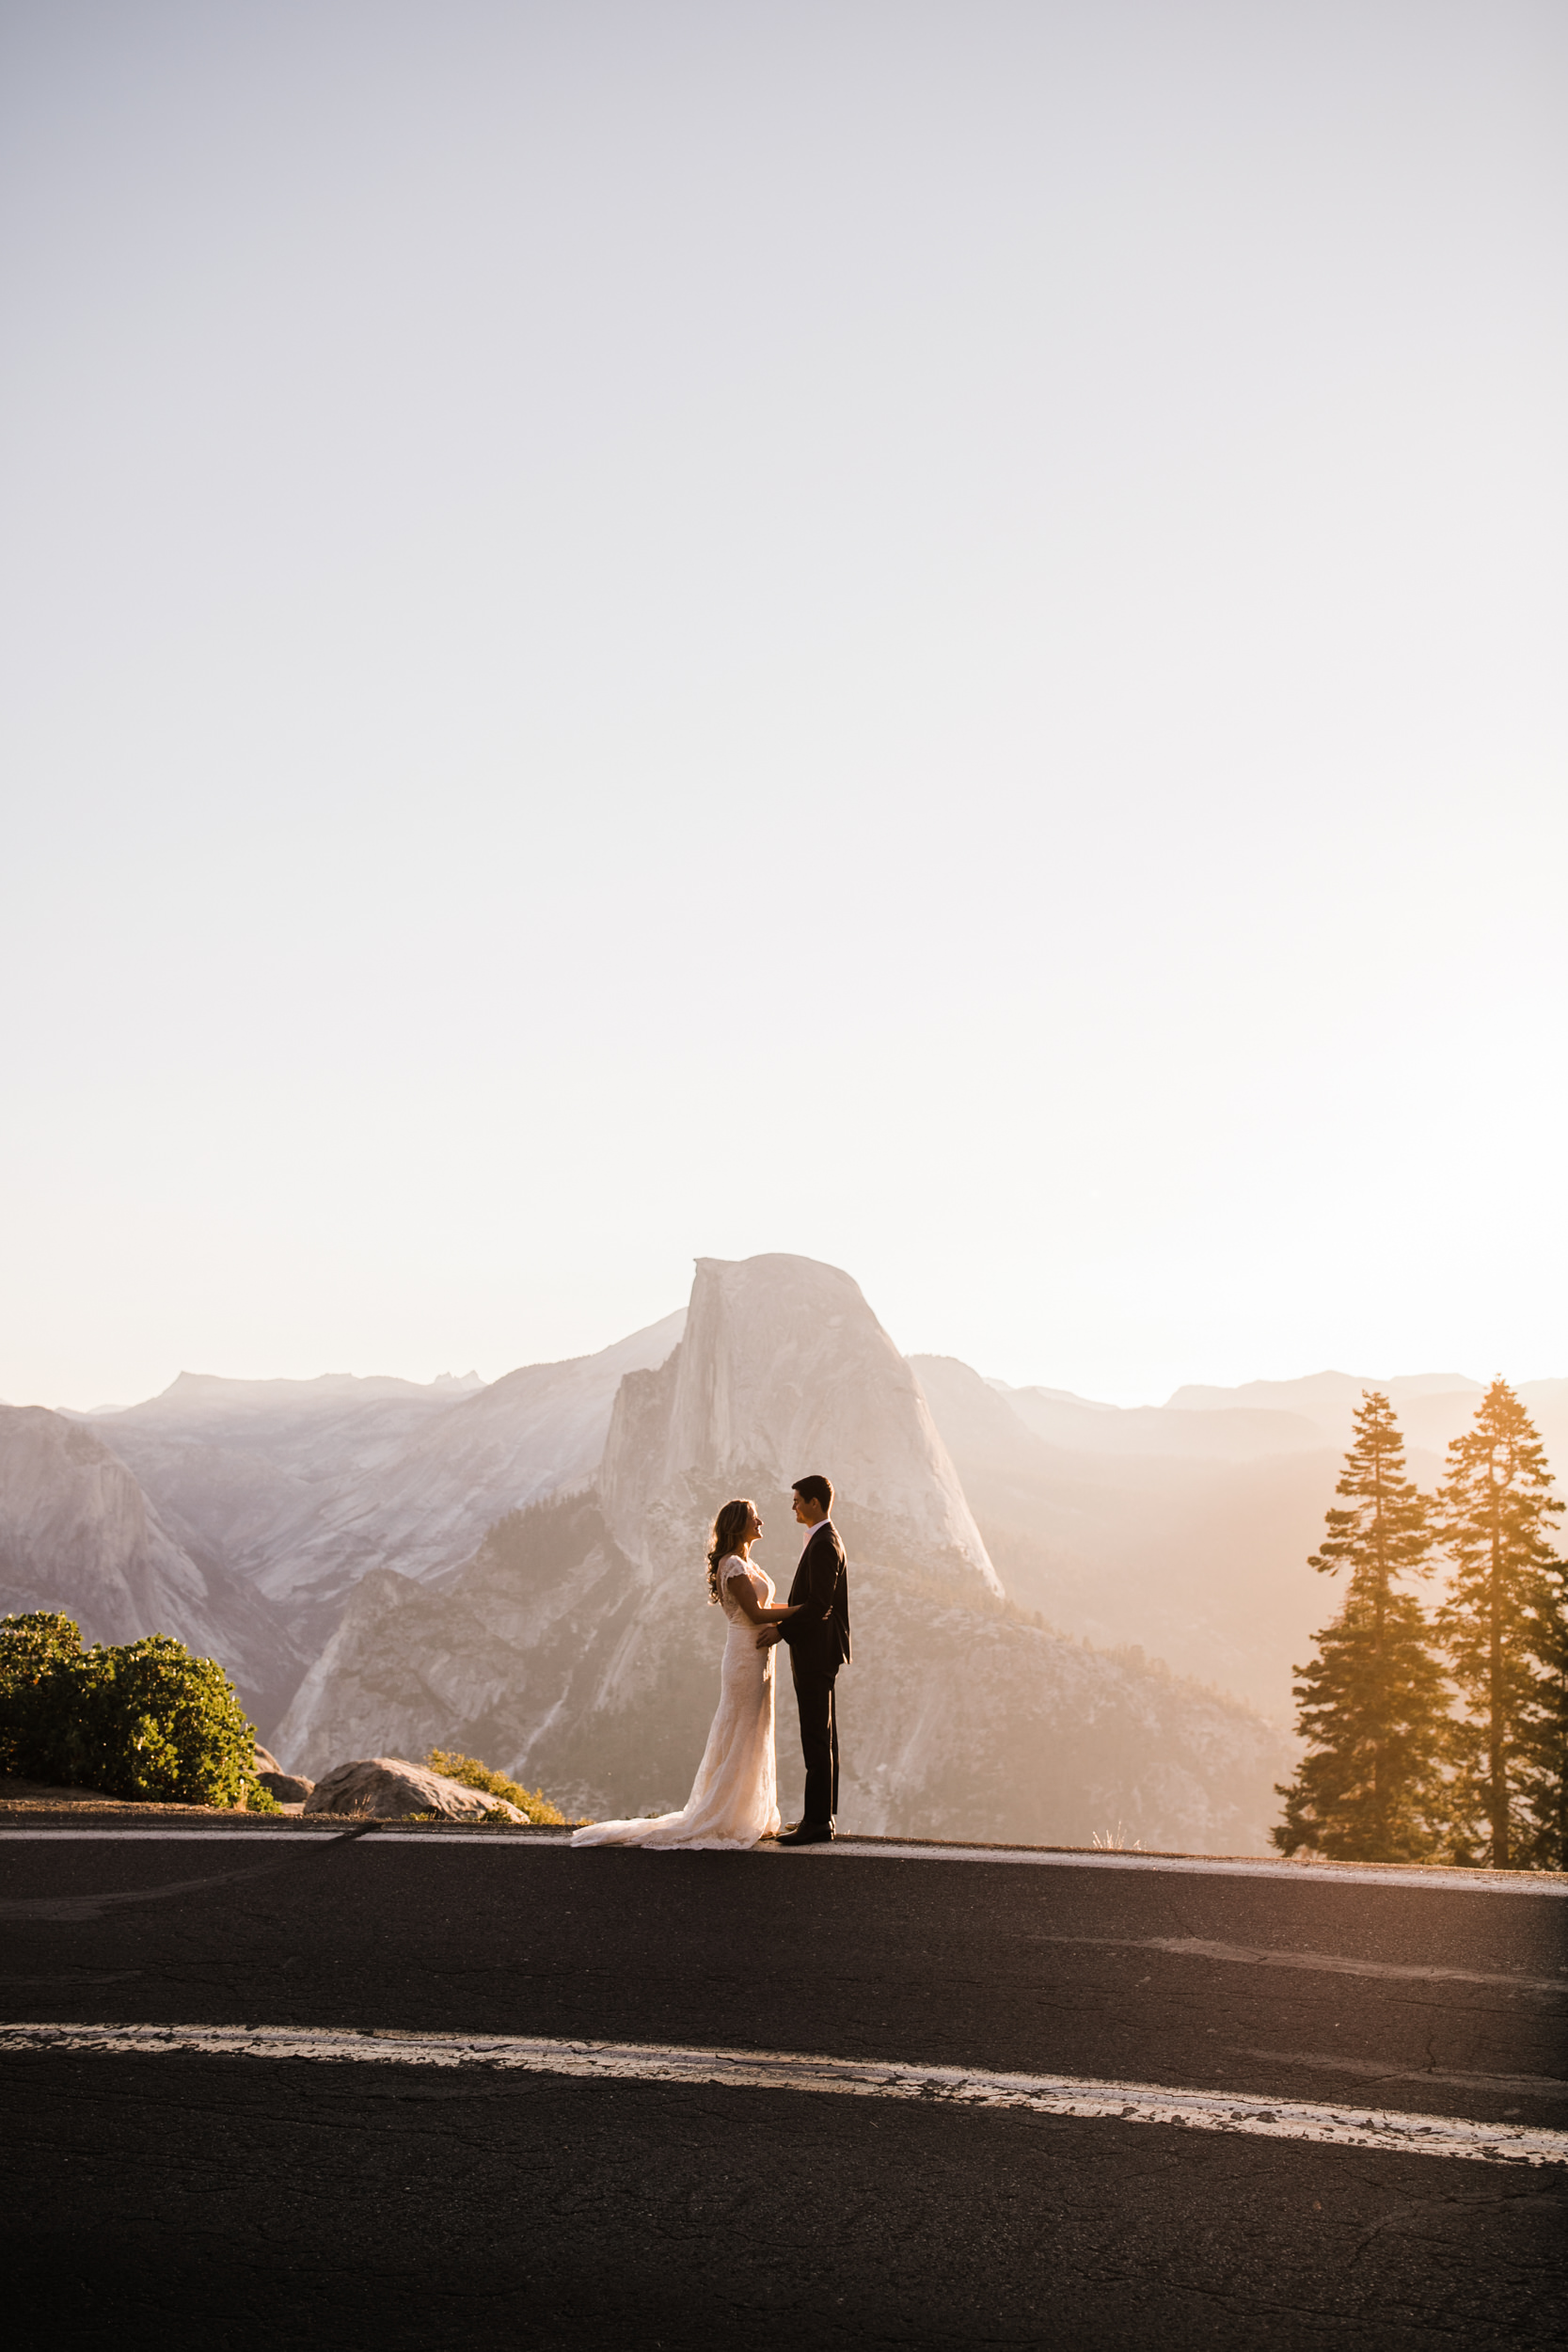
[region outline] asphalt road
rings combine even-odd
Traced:
[[[125,2055],[2,2051],[6,2308],[26,2344],[95,2344],[153,2330],[175,2345],[1129,2345],[1155,2331],[1170,2345],[1552,2344],[1568,2333],[1560,2280],[1568,2173],[1133,2122],[760,2089],[207,2055]],[[1076,2076],[1568,2129],[1568,1903],[1561,1896],[1275,1876],[833,1854],[578,1853],[527,1838],[322,1838],[298,1832],[237,1838],[0,1838],[0,2016],[14,2022],[358,2028],[584,2038]]]

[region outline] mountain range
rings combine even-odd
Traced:
[[[753,1492],[768,1523],[758,1555],[784,1586],[794,1565],[787,1487],[806,1468],[828,1467],[853,1566],[857,1661],[846,1677],[846,1817],[864,1830],[1081,1841],[1110,1831],[1199,1851],[1257,1849],[1289,1766],[1290,1673],[1336,1597],[1309,1567],[1363,1381],[1338,1373],[1233,1390],[1180,1390],[1166,1406],[1127,1411],[1043,1388],[1007,1388],[948,1358],[902,1359],[848,1276],[803,1258],[769,1257],[698,1263],[689,1307],[594,1356],[521,1369],[489,1384],[350,1378],[251,1383],[185,1374],[146,1405],[89,1417],[0,1406],[0,1608],[65,1607],[92,1639],[166,1629],[226,1662],[268,1741],[291,1768],[316,1773],[351,1756],[464,1745],[586,1811],[651,1809],[683,1800],[711,1707],[721,1628],[700,1573],[703,1534],[725,1493]],[[1479,1382],[1431,1374],[1389,1381],[1425,1484],[1479,1400]],[[1522,1390],[1555,1459],[1568,1454],[1568,1380]],[[781,1765],[793,1758],[793,1724],[781,1722]]]

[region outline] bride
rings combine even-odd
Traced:
[[[758,1649],[755,1629],[798,1613],[793,1608],[774,1605],[774,1583],[750,1558],[751,1546],[763,1534],[762,1521],[750,1500],[726,1502],[714,1521],[707,1556],[710,1602],[721,1606],[728,1621],[719,1703],[689,1798],[681,1811],[641,1820],[603,1821],[579,1827],[572,1838],[573,1847],[607,1844],[694,1848],[745,1847],[779,1832],[774,1737],[774,1648]]]

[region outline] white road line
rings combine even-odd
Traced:
[[[155,1827],[130,1829],[82,1828],[56,1829],[11,1827],[0,1820],[0,1849],[9,1841],[52,1842],[68,1840],[103,1842],[259,1842],[270,1836],[279,1844],[303,1837],[312,1842],[342,1836],[357,1824],[341,1817],[326,1817],[319,1829],[273,1833],[259,1830],[215,1829],[166,1829]]]
[[[171,2054],[484,2069],[591,2079],[795,2090],[1177,2126],[1209,2131],[1528,2167],[1568,2166],[1568,2133],[1427,2115],[1068,2076],[1039,2076],[784,2054],[485,2035],[436,2034],[388,2029],[357,2032],[277,2026],[20,2024],[0,2026],[0,2056],[21,2053]]]
[[[723,1854],[719,1860],[766,1858],[790,1864],[817,1859],[902,1860],[1270,1879],[1317,1886],[1365,1885],[1524,1896],[1568,1897],[1568,1875],[1402,1866],[1397,1867],[1226,1856],[1168,1855],[1119,1851],[973,1846],[862,1840],[849,1837],[784,1852],[765,1842],[748,1855]],[[359,1825],[347,1817],[324,1817],[321,1829],[259,1830],[132,1828],[10,1828],[0,1820],[0,1851],[8,1841],[75,1841],[274,1840],[340,1838]],[[504,1852],[558,1851],[569,1841],[569,1831],[544,1831],[521,1837],[495,1830],[405,1830],[376,1824],[356,1843],[361,1851],[418,1845],[438,1851],[458,1845],[484,1845]],[[597,1853],[627,1851],[609,1848],[588,1850]],[[647,1851],[681,1852],[678,1848]]]

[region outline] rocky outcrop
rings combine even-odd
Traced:
[[[476,1820],[498,1818],[525,1823],[529,1817],[510,1802],[469,1788],[430,1769],[395,1756],[380,1756],[339,1765],[312,1788],[303,1805],[307,1814],[345,1815],[359,1819],[390,1820],[433,1814],[454,1820]]]
[[[253,1764],[260,1785],[282,1804],[305,1804],[315,1785],[311,1780],[285,1772],[270,1751],[257,1741],[253,1750]]]

